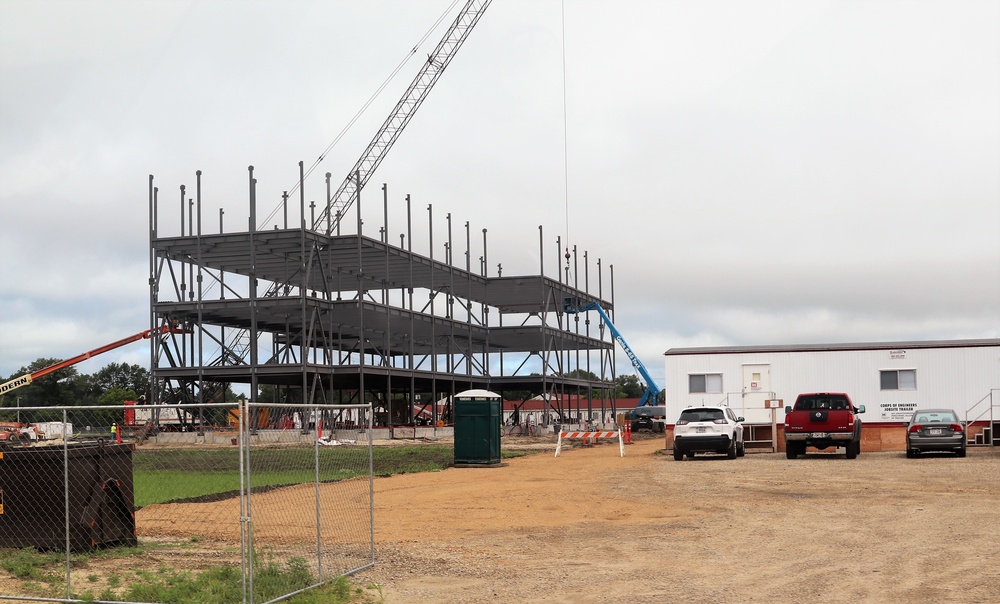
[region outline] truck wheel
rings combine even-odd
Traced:
[[[683,459],[683,451],[682,451],[678,448],[674,448],[673,451],[673,459],[676,461],[682,461]]]
[[[846,459],[855,459],[858,455],[860,451],[860,443],[856,443],[852,441],[847,444],[846,449]]]
[[[794,443],[786,443],[786,459],[796,459],[797,453]]]

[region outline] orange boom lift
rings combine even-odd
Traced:
[[[172,333],[189,333],[188,329],[175,323],[162,325],[158,328],[143,331],[112,343],[108,344],[74,357],[21,376],[0,385],[0,395],[6,394],[14,390],[27,385],[44,376],[59,370],[76,364],[96,356],[142,339],[148,339],[154,336]]]

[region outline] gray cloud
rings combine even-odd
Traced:
[[[538,225],[545,226],[546,273],[558,271],[553,244],[558,236],[615,268],[616,323],[657,376],[663,351],[673,346],[1000,337],[1000,50],[1000,4],[985,2],[635,2],[567,2],[564,147],[560,2],[496,1],[371,182],[388,182],[394,211],[389,230],[399,232],[406,193],[421,212],[432,202],[441,229],[445,213],[489,231],[491,260],[510,274],[538,271]],[[164,215],[176,217],[182,184],[193,187],[195,170],[203,170],[206,230],[215,232],[222,207],[228,231],[247,224],[246,167],[255,164],[265,203],[273,208],[297,180],[297,161],[313,162],[445,8],[449,2],[115,2],[7,2],[0,4],[0,257],[1,374],[9,374],[39,357],[66,357],[141,330],[148,320],[146,177],[155,174]],[[322,164],[307,189],[310,200],[322,197],[322,172],[344,176],[431,48],[422,48]],[[145,359],[141,343],[93,363]]]

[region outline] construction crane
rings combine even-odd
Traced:
[[[351,169],[337,191],[328,199],[325,207],[311,227],[319,232],[326,222],[326,233],[330,234],[336,226],[336,221],[342,217],[355,200],[385,156],[463,44],[490,4],[492,0],[468,0],[456,18],[398,102],[364,152]]]
[[[570,298],[564,298],[563,311],[567,313],[581,313],[591,310],[596,310],[601,317],[603,322],[610,330],[613,338],[623,349],[634,367],[646,384],[646,388],[637,406],[655,405],[661,390],[652,378],[642,362],[634,353],[603,308],[596,302],[581,303],[580,299]]]
[[[168,323],[158,328],[143,331],[133,335],[100,347],[71,358],[48,366],[28,374],[23,375],[0,385],[0,396],[27,385],[40,378],[59,370],[79,363],[93,357],[143,339],[148,339],[154,336],[175,333],[191,333],[188,328],[175,323]]]
[[[388,152],[452,60],[493,0],[468,0],[393,109],[363,153],[350,170],[341,185],[329,198],[323,209],[312,225],[313,230],[331,234],[348,209],[357,199],[360,191],[367,183]],[[235,349],[249,347],[250,330],[240,329],[231,336],[228,348]],[[279,294],[285,286],[279,283],[273,283],[263,297],[272,297]],[[317,248],[314,244],[310,254],[310,263]]]

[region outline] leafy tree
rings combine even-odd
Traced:
[[[67,406],[97,405],[102,391],[96,387],[93,382],[93,375],[79,374],[60,383],[62,387],[61,393],[64,397],[64,402],[59,404]]]
[[[595,374],[593,372],[581,369],[576,369],[569,372],[565,373],[565,377],[583,379],[596,382],[601,381],[599,377]]]
[[[129,400],[135,401],[137,397],[134,390],[127,390],[115,387],[108,390],[98,397],[97,405],[106,406],[124,406],[124,401]]]
[[[239,397],[232,390],[228,383],[207,381],[203,383],[203,390],[200,396],[199,396],[196,382],[187,396],[182,400],[177,400],[163,401],[169,403],[186,403],[191,404],[203,401],[206,403],[226,403],[231,402],[235,403]]]
[[[259,402],[268,403],[282,403],[297,404],[301,402],[301,387],[294,387],[266,384],[259,385],[259,393],[258,398]]]
[[[637,398],[642,396],[646,389],[646,387],[636,375],[620,375],[615,378],[616,391],[619,397],[624,398]]]
[[[135,401],[137,397],[135,391],[130,389],[129,390],[113,387],[99,396],[97,400],[97,404],[103,406],[114,406],[124,408],[124,401],[128,400]],[[90,412],[93,418],[92,421],[99,425],[109,425],[122,422],[122,411],[117,410],[95,411]]]
[[[521,401],[527,400],[533,396],[533,392],[526,390],[502,390],[500,393],[504,400]]]
[[[1,397],[4,406],[12,406],[15,402],[22,407],[34,407],[73,404],[73,391],[65,384],[78,375],[77,369],[71,366],[58,370]],[[32,373],[58,363],[61,359],[51,358],[39,358],[28,366],[20,369],[12,378]]]
[[[93,374],[92,378],[93,386],[100,392],[106,392],[114,389],[129,390],[133,391],[133,398],[128,400],[134,400],[138,396],[147,394],[149,379],[149,372],[144,367],[137,365],[110,363]]]
[[[220,400],[216,399],[219,402],[235,403],[240,399],[240,395],[238,395],[232,390],[231,385],[227,383],[225,386],[224,393]],[[218,390],[222,392],[221,384],[215,384],[219,387]]]

